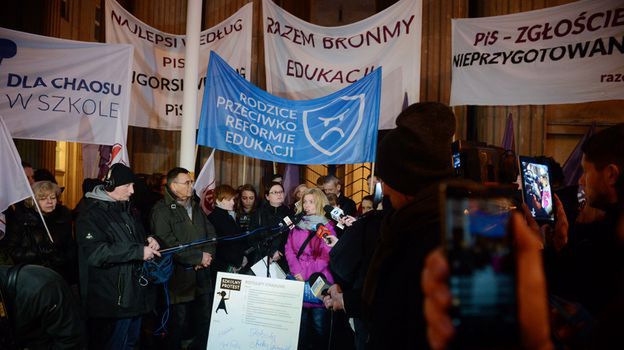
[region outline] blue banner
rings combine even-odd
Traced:
[[[295,101],[274,96],[258,88],[241,77],[216,54],[212,51],[209,62],[199,127],[198,144],[263,160],[294,164],[349,164],[375,161],[381,86],[381,68],[377,69],[353,84],[328,96],[311,100]]]

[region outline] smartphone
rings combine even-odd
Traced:
[[[528,207],[533,217],[540,223],[554,223],[555,219],[555,214],[552,189],[549,173],[549,168],[548,164],[539,161],[534,158],[523,156],[519,156],[520,170],[522,187],[523,201]]]
[[[518,343],[517,307],[516,298],[516,269],[511,236],[507,226],[513,208],[513,189],[509,187],[496,187],[486,186],[465,180],[449,182],[442,185],[442,243],[450,266],[449,286],[452,296],[451,318],[456,331],[452,348],[459,349],[509,348]]]

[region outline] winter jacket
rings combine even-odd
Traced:
[[[289,266],[290,272],[293,276],[300,274],[304,280],[308,280],[311,275],[316,272],[322,273],[331,285],[335,282],[329,268],[329,253],[331,249],[322,239],[316,236],[316,232],[302,228],[305,224],[305,216],[301,223],[296,226],[289,233],[285,248],[285,255]],[[297,253],[310,234],[314,234],[314,237],[310,240],[300,256],[297,259]],[[331,234],[335,236],[334,226],[332,222],[328,222],[324,225],[330,230]],[[304,307],[324,307],[321,305],[304,303]]]
[[[86,195],[86,206],[77,219],[76,228],[76,235],[79,247],[81,293],[88,317],[107,318],[125,318],[138,316],[148,312],[154,307],[155,295],[151,284],[140,286],[140,281],[146,237],[139,218],[130,213],[129,202],[116,201],[109,197],[100,185]]]
[[[269,242],[268,253],[263,243],[264,241],[271,236],[271,229],[277,228],[284,218],[288,216],[292,218],[293,214],[291,210],[287,206],[283,205],[276,207],[271,206],[268,202],[263,201],[262,205],[256,210],[251,221],[251,230],[263,227],[269,229],[250,237],[250,244],[255,247],[254,258],[251,260],[254,262],[259,260],[267,254],[271,256],[277,251],[280,251],[284,255],[284,247],[288,234],[288,230],[286,230]]]
[[[421,274],[426,256],[439,245],[441,233],[439,202],[439,183],[427,184],[409,203],[386,216],[381,223],[380,237],[368,269],[362,295],[364,316],[368,319],[370,336],[367,349],[388,349],[392,348],[411,349],[428,349],[423,308],[423,293],[421,287]]]
[[[56,206],[55,210],[48,214],[44,214],[45,221],[54,242],[51,242],[37,210],[26,207],[22,204],[17,206],[9,224],[8,241],[8,252],[15,264],[21,263],[42,265],[53,269],[63,276],[68,283],[72,284],[77,283],[77,249],[72,232],[72,220],[70,211],[60,204]]]
[[[357,215],[357,208],[355,202],[341,193],[339,197],[338,198],[337,203],[342,210],[344,211],[345,215],[349,215],[353,216]]]
[[[7,292],[8,276],[10,266],[0,266],[0,283],[8,306],[11,311],[9,315],[13,325],[13,331],[19,346],[31,349],[86,349],[86,333],[83,320],[80,315],[80,309],[73,293],[61,276],[52,270],[41,266],[33,265],[25,265],[18,271],[15,287],[15,299],[10,299]]]
[[[163,242],[161,249],[205,239],[211,239],[216,237],[216,232],[214,227],[207,219],[198,202],[191,200],[192,212],[192,220],[188,214],[186,208],[176,202],[171,193],[167,190],[163,198],[155,204],[151,214],[151,229],[153,234]],[[198,270],[191,268],[201,263],[204,251],[214,256],[217,244],[213,243],[183,250],[174,254],[174,270],[168,286],[171,303],[176,304],[191,301],[198,295],[210,293],[212,289],[210,267]]]
[[[231,272],[233,268],[240,268],[242,264],[248,244],[246,238],[232,240],[220,241],[218,245],[214,267],[219,271],[226,272]],[[228,237],[237,236],[241,234],[240,229],[234,218],[227,211],[216,206],[208,217],[209,221],[214,225],[217,237],[221,239]]]

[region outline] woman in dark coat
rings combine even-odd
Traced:
[[[244,239],[222,240],[224,238],[236,236],[241,234],[240,228],[235,219],[234,205],[237,192],[230,185],[220,185],[215,188],[215,206],[208,218],[215,228],[217,236],[220,240],[217,247],[215,262],[216,270],[224,272],[238,273],[247,266],[247,258],[245,255],[245,250],[248,242]]]
[[[16,206],[15,212],[8,224],[8,253],[15,264],[21,263],[42,265],[54,269],[64,278],[69,285],[77,284],[78,280],[77,248],[73,235],[72,217],[69,209],[58,203],[57,199],[61,192],[59,186],[49,181],[38,181],[33,186],[34,194],[51,236],[54,242],[51,242],[32,198],[28,198],[21,204]]]
[[[251,229],[266,228],[266,230],[260,232],[252,237],[252,243],[255,248],[253,259],[254,263],[259,260],[268,255],[274,261],[278,262],[284,271],[288,271],[287,263],[283,261],[284,251],[284,247],[288,234],[288,230],[284,230],[282,234],[276,236],[272,236],[275,230],[282,222],[284,218],[288,216],[292,218],[293,214],[292,210],[285,205],[285,194],[283,186],[277,182],[272,182],[264,187],[264,193],[265,199],[252,218]]]
[[[253,216],[257,209],[258,205],[258,198],[257,193],[253,185],[249,184],[245,184],[238,188],[238,194],[236,202],[236,220],[239,225],[241,232],[245,232],[250,230],[251,222]]]

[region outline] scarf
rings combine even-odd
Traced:
[[[327,224],[329,220],[323,216],[319,215],[307,215],[302,218],[302,219],[296,226],[301,229],[311,231],[316,231],[316,228],[319,223],[323,225]]]

